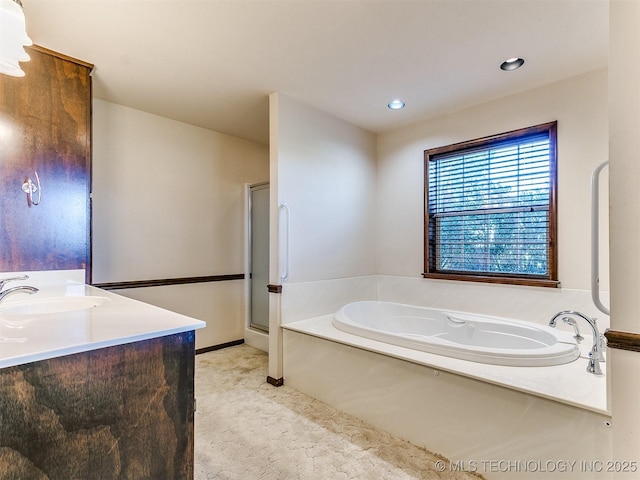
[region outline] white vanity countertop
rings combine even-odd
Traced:
[[[16,293],[9,296],[0,304],[0,368],[8,367],[51,358],[154,338],[205,328],[205,322],[106,291],[83,283],[84,271],[23,272],[31,277],[27,280],[8,283],[3,290],[21,285],[29,285],[40,289],[33,295]],[[67,297],[99,297],[102,302],[99,306],[60,313],[10,314],[11,309],[31,303],[45,302],[52,298],[64,302]],[[0,273],[0,279],[20,275],[20,273]]]

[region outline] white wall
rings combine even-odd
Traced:
[[[638,315],[640,302],[640,88],[640,2],[612,0],[610,4],[610,51],[609,70],[611,185],[611,326],[613,330],[640,334],[640,322]],[[640,385],[637,380],[640,376],[640,353],[626,350],[609,349],[609,368],[612,387],[612,405],[614,433],[614,457],[619,460],[640,462]]]
[[[307,240],[303,234],[322,235],[328,239],[336,238],[330,218],[297,236],[292,236],[291,252],[306,258],[307,263],[292,264],[293,276],[299,275],[295,268],[304,268],[300,280],[286,284],[281,306],[281,322],[285,323],[333,312],[349,301],[376,299],[448,308],[546,323],[559,310],[574,309],[599,319],[598,323],[602,331],[609,326],[609,318],[598,311],[592,303],[590,291],[590,183],[592,170],[608,157],[608,119],[607,70],[599,70],[553,84],[487,103],[426,122],[377,136],[376,186],[367,188],[376,192],[375,200],[365,202],[376,209],[376,241],[367,241],[368,245],[376,244],[376,276],[362,269],[342,270],[343,244],[335,241],[335,251],[323,251],[322,261],[337,273],[332,277],[324,271],[315,270],[313,242]],[[554,120],[558,122],[558,234],[560,288],[528,287],[423,279],[424,173],[424,150],[435,147],[513,130]],[[608,170],[604,169],[601,181],[601,286],[603,303],[609,305],[608,232]],[[280,164],[276,174],[294,184],[296,178],[301,185],[316,174],[303,171],[313,165],[323,165],[322,161],[296,164],[291,160]],[[323,197],[300,188],[296,193],[300,209],[299,217],[322,207]],[[292,109],[291,117],[297,119],[291,134],[309,128],[306,115]],[[325,143],[335,144],[334,131],[327,130]],[[354,197],[355,206],[366,203]],[[283,150],[271,145],[279,156]]]
[[[269,177],[268,146],[258,144],[100,100],[94,98],[93,109],[93,283],[130,281],[244,273],[244,184],[266,181]],[[124,290],[117,292],[208,321],[208,327],[197,332],[196,348],[241,339],[244,325],[243,280],[147,289]]]
[[[290,235],[290,275],[288,283],[304,282],[371,274],[375,273],[375,201],[376,155],[375,136],[371,133],[284,95],[278,93],[277,156],[271,159],[277,169],[278,182],[277,189],[278,201],[287,203],[291,212]]]
[[[608,158],[608,129],[607,70],[600,70],[544,87],[504,98],[393,132],[378,135],[378,192],[377,273],[385,275],[420,276],[423,270],[424,175],[423,152],[427,149],[557,120],[558,124],[558,222],[559,275],[563,288],[588,289],[590,284],[590,201],[589,188],[591,171],[600,163]],[[606,169],[601,182],[601,193],[604,203],[601,222],[603,232],[607,230],[607,173]],[[602,290],[608,290],[608,268],[605,253],[601,274]],[[602,251],[608,253],[608,238],[605,234],[602,241]]]
[[[619,235],[612,236],[611,262],[616,274],[611,298],[616,304],[616,329],[640,333],[640,322],[637,317],[640,306],[640,241],[640,138],[640,87],[640,3],[616,1],[611,3],[610,19],[611,25],[610,84],[609,88],[611,124],[610,132],[611,182],[615,187],[611,193],[611,226]]]
[[[283,214],[279,215],[278,206],[286,202],[290,210],[288,265],[289,277],[283,285],[282,294],[270,294],[269,376],[275,379],[282,378],[282,351],[281,310],[288,298],[297,297],[295,286],[300,283],[375,274],[375,217],[376,153],[375,136],[371,133],[280,93],[273,93],[270,97],[271,228],[270,283],[281,284],[280,273],[277,268],[284,256],[281,243],[285,229]]]
[[[608,115],[607,70],[598,70],[557,83],[490,102],[426,122],[377,136],[376,217],[376,278],[372,284],[353,274],[350,283],[319,281],[293,285],[297,298],[285,299],[282,309],[284,323],[331,312],[339,304],[371,297],[387,300],[429,305],[458,298],[448,307],[492,315],[507,316],[546,323],[556,308],[572,308],[600,318],[601,330],[609,326],[608,317],[599,314],[590,297],[590,179],[593,169],[608,157]],[[424,256],[424,150],[543,123],[558,120],[558,236],[560,289],[512,286],[422,279]],[[603,301],[608,305],[609,276],[608,259],[608,170],[604,169],[601,181],[601,286]],[[530,308],[544,298],[539,308]],[[292,246],[302,250],[305,244]],[[278,175],[285,175],[282,167]]]

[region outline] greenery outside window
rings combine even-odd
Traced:
[[[553,122],[510,132],[425,151],[425,254],[424,277],[433,278],[557,287],[557,213],[557,170],[556,166],[557,122]]]

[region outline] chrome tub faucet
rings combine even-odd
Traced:
[[[24,276],[8,278],[0,279],[0,303],[8,296],[13,294],[22,292],[23,293],[33,294],[39,291],[37,288],[30,286],[18,286],[4,290],[3,290],[6,283],[13,281],[19,281],[29,279],[28,275],[24,275]]]
[[[593,337],[593,344],[589,356],[589,361],[587,367],[587,372],[597,375],[602,375],[600,363],[605,361],[604,352],[605,345],[604,336],[599,333],[595,318],[591,318],[586,315],[576,311],[570,310],[567,310],[556,313],[549,322],[549,327],[555,327],[557,319],[561,316],[563,322],[573,326],[576,333],[575,339],[579,342],[578,337],[580,337],[576,322],[571,317],[577,317],[586,321],[592,329]]]
[[[576,339],[577,343],[581,343],[584,338],[580,333],[576,320],[570,317],[563,317],[562,320],[565,324],[569,325],[573,328],[575,333],[574,338]]]

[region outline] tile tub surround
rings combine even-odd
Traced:
[[[593,303],[590,291],[561,288],[551,288],[488,284],[477,282],[462,282],[379,275],[376,279],[376,290],[377,300],[395,302],[441,309],[471,312],[478,314],[525,320],[546,325],[554,314],[563,310],[576,310],[598,319],[598,327],[602,333],[610,326],[609,317],[597,310]],[[601,292],[602,301],[606,305],[610,304],[608,292]],[[586,323],[580,325],[581,332],[590,333]]]
[[[263,381],[267,372],[267,354],[245,344],[202,354],[196,356],[196,392],[198,407],[195,416],[195,479],[328,480],[478,480],[479,476],[450,469],[448,460],[420,448],[286,386],[275,388]],[[442,473],[435,466],[441,460],[447,467]]]
[[[282,288],[282,324],[335,312],[345,304],[359,300],[376,300],[376,293],[377,277],[373,275],[310,282],[292,283],[283,283]]]
[[[284,380],[286,385],[413,443],[442,454],[461,465],[486,465],[477,471],[490,479],[560,478],[585,480],[610,478],[602,472],[588,472],[582,465],[611,460],[612,442],[611,417],[600,410],[604,403],[604,386],[593,409],[578,407],[513,388],[506,388],[487,381],[452,372],[442,365],[407,361],[387,352],[383,354],[356,345],[355,337],[351,343],[322,338],[324,328],[307,320],[287,325],[284,331]],[[559,475],[557,471],[543,471],[522,472],[493,470],[491,462],[543,465],[547,462],[576,462],[576,470]],[[586,360],[578,359],[574,364],[580,362],[574,383],[564,383],[572,374],[552,381],[554,393],[573,394],[573,385],[588,396],[590,381],[606,381],[602,377],[596,380],[584,370]],[[479,371],[491,376],[497,369],[536,371],[538,379],[557,367],[505,367],[477,364]],[[325,316],[326,326],[331,326],[331,316]],[[473,363],[455,359],[445,359],[454,362]],[[423,357],[439,357],[421,352]],[[308,333],[302,333],[303,322]],[[526,383],[526,375],[520,379]]]
[[[541,367],[516,367],[485,364],[410,349],[385,343],[351,334],[335,328],[332,324],[333,314],[290,323],[284,326],[285,331],[297,332],[338,343],[350,347],[354,347],[440,371],[446,371],[454,374],[544,398],[604,415],[611,416],[607,406],[606,375],[598,376],[586,372],[591,340],[591,336],[585,336],[585,340],[580,344],[581,354],[579,358],[567,364]],[[285,348],[285,362],[289,363],[286,357],[288,350]],[[602,369],[606,370],[606,363],[602,363]],[[288,375],[285,369],[285,382]]]
[[[379,300],[440,309],[459,311],[530,321],[547,325],[553,314],[563,310],[576,310],[598,319],[598,327],[602,333],[609,327],[609,318],[594,308],[590,291],[556,288],[528,287],[426,279],[419,278],[381,275],[371,275],[313,282],[284,284],[282,298],[282,324],[333,313],[347,303],[360,300]],[[605,305],[609,305],[609,293],[601,292],[602,300]],[[583,333],[590,333],[585,323],[579,327]],[[569,327],[559,326],[569,331]]]
[[[0,279],[27,274],[29,278],[23,281],[11,282],[5,288],[21,285],[29,285],[41,289],[34,295],[15,294],[7,298],[0,305],[0,368],[12,366],[106,347],[139,341],[204,328],[204,322],[121,296],[84,284],[84,270],[36,272],[10,272],[0,273]],[[2,309],[34,300],[55,297],[80,297],[84,296],[102,297],[107,299],[102,305],[87,309],[62,313],[13,316],[2,316]]]

